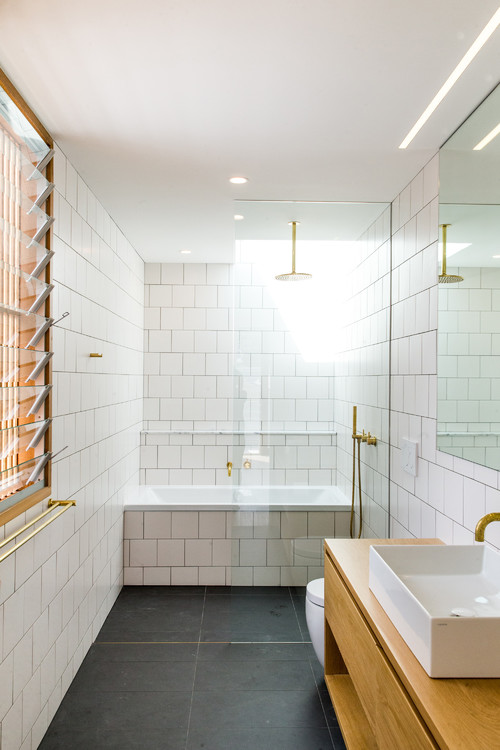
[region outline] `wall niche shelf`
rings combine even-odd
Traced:
[[[319,436],[331,436],[337,433],[334,431],[278,430],[261,430],[257,431],[247,430],[187,430],[175,429],[151,430],[147,429],[141,431],[141,434],[147,434],[198,435],[296,435]]]

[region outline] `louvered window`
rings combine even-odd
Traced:
[[[0,340],[1,376],[0,508],[0,521],[8,520],[2,512],[23,500],[22,510],[47,494],[38,492],[49,487],[51,448],[50,444],[51,340],[50,330],[53,320],[50,316],[50,258],[51,196],[52,152],[50,138],[42,136],[36,120],[13,89],[1,77],[0,96]]]

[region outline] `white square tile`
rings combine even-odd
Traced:
[[[181,567],[184,566],[185,561],[184,554],[184,539],[173,539],[171,540],[158,540],[158,567],[169,566]]]
[[[225,538],[226,534],[226,513],[223,511],[208,511],[206,512],[200,511],[199,516],[199,538],[208,538],[212,539],[219,538]]]
[[[206,267],[206,283],[209,285],[229,285],[229,264],[219,263],[208,263]]]
[[[143,535],[144,513],[141,511],[126,511],[124,514],[124,536],[128,539],[142,539]]]
[[[173,330],[172,335],[171,352],[194,352],[195,333],[192,331],[177,331]]]
[[[293,564],[293,552],[292,539],[269,539],[266,541],[267,549],[267,565],[271,566],[287,566]]]
[[[194,511],[172,511],[172,538],[191,539],[198,538],[198,513]]]
[[[164,263],[161,266],[161,284],[167,284],[182,285],[184,282],[184,264]]]
[[[180,446],[158,446],[158,467],[162,469],[173,468],[171,469],[180,468],[181,462],[181,450]]]
[[[257,511],[254,514],[254,537],[257,539],[280,538],[281,528],[280,529],[281,516],[279,512]]]
[[[157,542],[153,539],[142,540],[132,539],[130,542],[130,567],[153,566],[157,566]]]
[[[281,566],[281,586],[307,586],[308,572],[307,567],[293,567]]]
[[[222,586],[226,585],[226,567],[214,567],[199,567],[199,585]]]
[[[171,585],[198,585],[199,578],[198,577],[198,567],[176,567],[171,569]]]
[[[171,585],[171,572],[169,567],[157,567],[153,568],[144,568],[144,578],[143,585],[166,586]]]
[[[181,307],[190,308],[194,307],[195,295],[195,287],[192,285],[173,285],[172,290],[172,307]]]
[[[167,539],[171,537],[171,512],[163,510],[164,511],[144,511],[144,539]]]
[[[140,586],[143,585],[144,573],[144,568],[140,567],[139,568],[135,568],[126,567],[124,570],[124,585],[136,585]]]
[[[213,353],[217,351],[217,335],[215,331],[194,331],[194,352]]]
[[[218,301],[217,286],[196,286],[195,291],[195,307],[212,308],[216,308],[218,305]]]
[[[262,566],[266,565],[266,539],[240,539],[240,565],[245,566]]]
[[[185,566],[211,566],[212,562],[212,539],[186,539],[185,544]]]
[[[301,537],[307,537],[307,513],[299,511],[285,511],[281,513],[281,537],[285,539]]]
[[[184,308],[183,327],[186,330],[205,330],[207,327],[210,328],[213,326],[207,326],[207,311],[203,308]]]
[[[180,330],[184,328],[184,308],[178,307],[164,307],[166,306],[160,308],[160,325],[163,330]],[[164,305],[165,301],[162,300]]]

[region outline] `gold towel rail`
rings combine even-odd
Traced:
[[[28,529],[37,523],[46,516],[56,507],[60,507],[60,510],[55,514],[7,551],[0,556],[0,563],[23,545],[51,523],[58,517],[72,506],[76,505],[76,501],[72,500],[66,501],[57,501],[49,500],[48,507],[45,511],[33,519],[28,523],[1,541],[0,542],[0,549],[14,539],[22,534]]]

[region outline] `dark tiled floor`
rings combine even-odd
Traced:
[[[125,587],[105,622],[41,743],[40,750],[253,750],[345,750],[345,746],[324,683],[321,669],[310,644],[305,618],[305,590],[292,588],[170,587]]]

